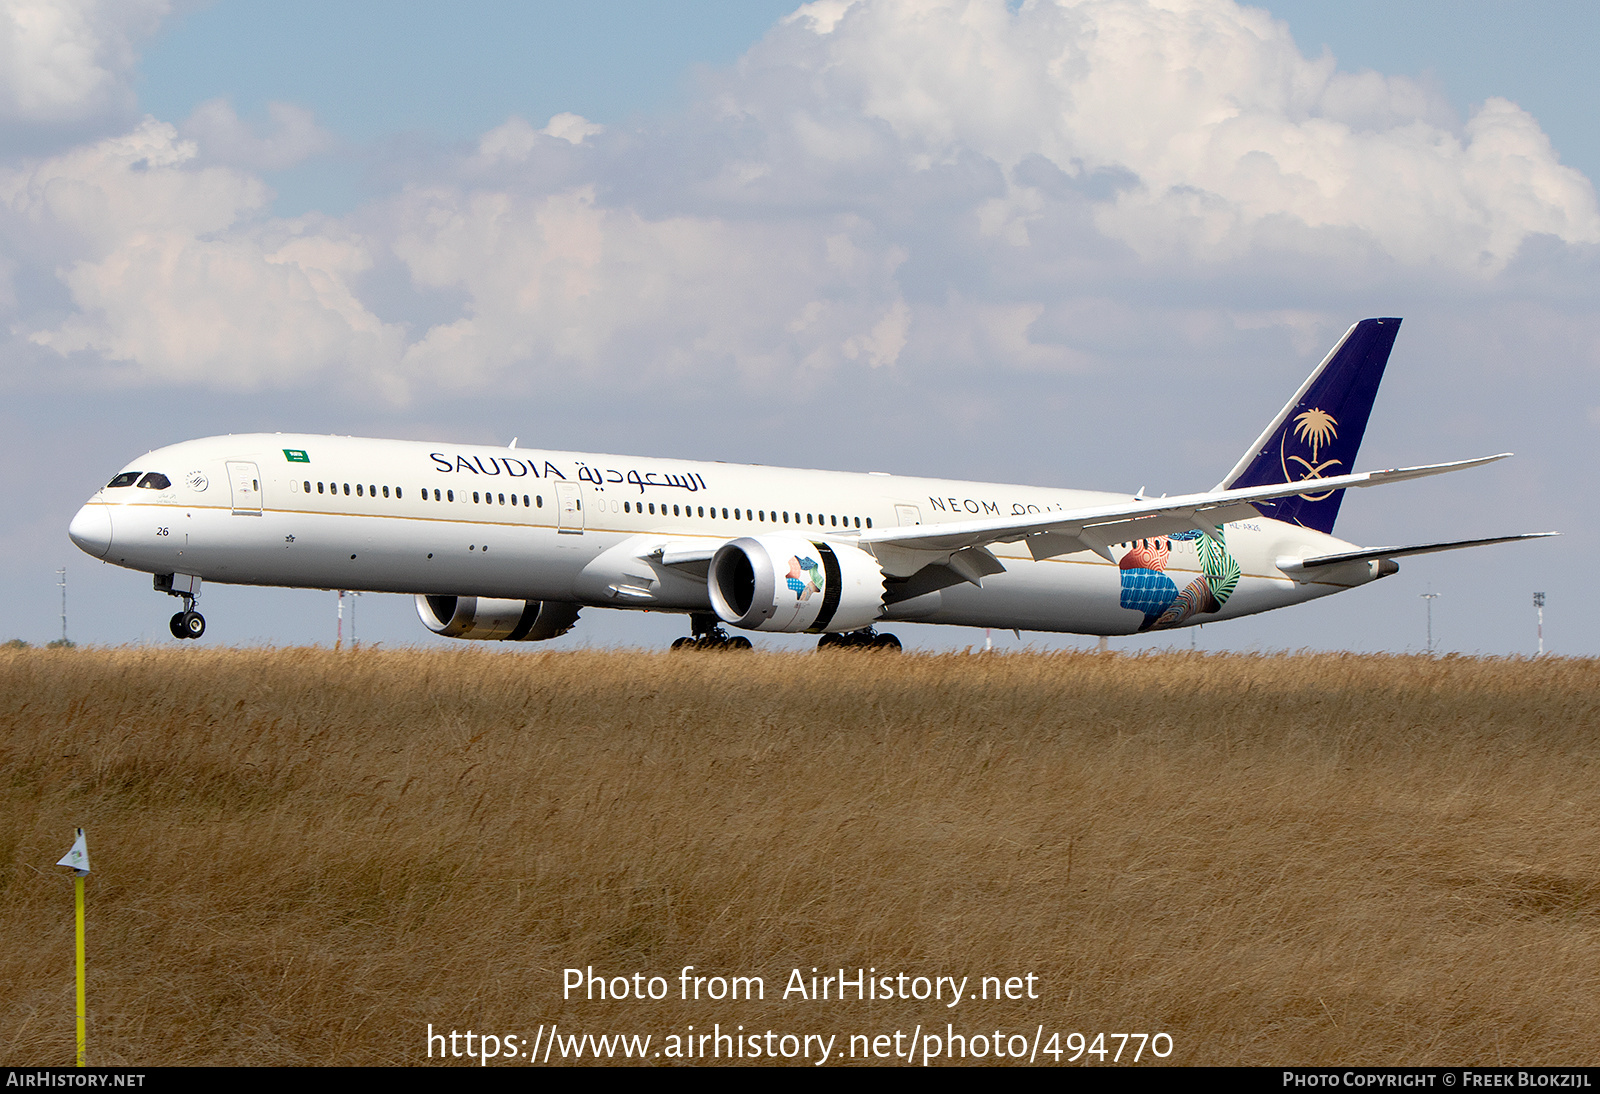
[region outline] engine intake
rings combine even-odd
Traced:
[[[467,596],[424,595],[415,597],[416,610],[423,624],[435,633],[449,637],[473,640],[538,641],[557,637],[569,631],[578,617],[579,605],[567,603],[498,599]]]
[[[884,587],[882,568],[873,556],[851,545],[786,536],[736,538],[718,549],[710,564],[708,585],[713,609],[722,621],[746,629],[783,632],[850,632],[868,626],[883,613]]]

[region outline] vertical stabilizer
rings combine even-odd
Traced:
[[[1217,488],[1242,488],[1305,481],[1351,473],[1359,447],[1401,320],[1397,318],[1372,318],[1354,324]],[[1284,499],[1254,503],[1264,516],[1328,533],[1332,531],[1344,491],[1317,492],[1313,490]]]

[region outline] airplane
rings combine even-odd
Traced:
[[[1555,535],[1549,532],[1368,549],[1331,535],[1345,490],[1384,485],[1487,464],[1510,454],[1363,473],[1351,470],[1401,320],[1375,317],[1353,325],[1222,480],[1212,490],[1162,498],[1081,490],[527,449],[295,434],[258,434],[204,438],[156,449],[124,466],[72,519],[68,536],[91,557],[154,575],[154,589],[183,600],[169,624],[174,638],[199,639],[206,625],[196,606],[205,582],[412,594],[421,623],[436,634],[469,640],[540,641],[566,634],[585,607],[687,614],[690,631],[673,648],[751,648],[749,638],[725,630],[819,634],[819,647],[901,648],[878,624],[912,622],[1113,636],[1184,627],[1262,612],[1354,588],[1397,572],[1399,557]]]

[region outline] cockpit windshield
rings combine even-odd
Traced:
[[[120,473],[107,484],[107,488],[116,488],[133,486],[142,473],[135,471]]]
[[[144,475],[144,477],[138,481],[137,486],[141,488],[159,490],[167,490],[171,485],[170,479],[162,473],[153,472]]]

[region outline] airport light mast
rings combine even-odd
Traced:
[[[1541,591],[1533,593],[1533,603],[1537,611],[1538,656],[1544,656],[1544,646],[1542,634],[1543,608],[1545,604],[1545,593]]]
[[[1433,656],[1434,648],[1431,621],[1432,600],[1442,595],[1430,591],[1420,595],[1427,603],[1427,651],[1429,656]]]

